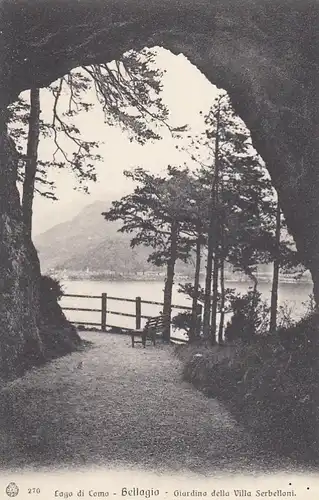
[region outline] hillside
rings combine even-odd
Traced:
[[[64,272],[74,278],[89,277],[102,278],[106,275],[116,278],[127,277],[136,277],[145,273],[151,274],[156,276],[165,272],[163,268],[158,268],[148,263],[149,249],[141,246],[134,249],[129,248],[131,235],[119,233],[120,222],[106,222],[101,213],[106,210],[111,203],[97,201],[87,206],[76,216],[71,220],[58,224],[35,238],[35,244],[39,254],[42,272],[57,271]],[[259,264],[258,269],[259,280],[271,280],[272,264]],[[187,265],[177,261],[176,268],[176,273],[191,276],[195,271],[192,263]],[[227,265],[226,270],[228,276],[234,279],[240,279],[239,275],[232,275],[231,266]],[[303,279],[309,280],[307,272]],[[282,279],[290,279],[286,277],[282,276]]]
[[[75,272],[102,272],[119,274],[140,273],[151,271],[160,271],[154,266],[150,265],[147,260],[149,253],[148,249],[144,247],[139,247],[135,249],[131,249],[129,244],[131,236],[126,234],[118,233],[119,223],[105,221],[101,213],[109,208],[107,202],[98,201],[86,207],[76,216],[71,220],[58,224],[35,238],[35,244],[38,251],[43,273],[52,270],[63,270]],[[192,271],[192,266],[186,266],[182,264],[177,264],[177,271],[182,272]]]

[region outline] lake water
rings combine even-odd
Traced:
[[[141,300],[163,302],[163,282],[157,281],[105,281],[77,280],[75,281],[62,281],[64,292],[70,294],[93,295],[99,296],[103,293],[107,293],[111,297],[119,297],[133,299],[140,295]],[[312,292],[312,283],[297,282],[295,283],[281,283],[279,289],[279,305],[287,304],[292,310],[294,318],[299,319],[303,314],[306,308],[302,303],[308,300],[309,296]],[[101,299],[75,298],[63,297],[61,301],[61,307],[71,307],[101,309]],[[71,322],[88,322],[101,323],[101,312],[64,311]],[[123,312],[135,315],[135,303],[108,299],[107,309],[116,312]],[[134,328],[136,323],[134,318],[107,313],[107,324],[121,327]],[[179,285],[175,285],[173,292],[173,305],[191,306],[191,300],[177,291]],[[142,315],[155,316],[162,310],[161,306],[142,303]],[[240,293],[245,293],[250,286],[250,282],[236,282],[229,281],[225,284],[229,288],[233,288]],[[258,287],[264,299],[270,301],[271,283],[261,282]],[[177,307],[172,313],[179,312]],[[146,320],[142,320],[142,325]]]

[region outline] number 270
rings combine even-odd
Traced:
[[[28,494],[39,494],[40,492],[40,488],[28,488]]]

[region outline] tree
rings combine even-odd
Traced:
[[[206,128],[205,137],[200,138],[201,145],[206,148],[208,159],[205,164],[201,160],[201,172],[202,182],[212,186],[212,209],[210,217],[210,239],[208,247],[204,315],[204,335],[210,333],[211,341],[215,342],[217,330],[217,311],[219,305],[220,315],[220,322],[218,330],[219,343],[222,341],[224,325],[225,286],[224,279],[224,269],[226,260],[252,278],[256,264],[266,258],[266,249],[262,248],[261,240],[270,236],[268,224],[268,215],[272,206],[271,185],[265,174],[261,159],[252,148],[249,131],[238,118],[231,106],[227,94],[221,93],[205,117]],[[218,292],[220,280],[221,293]]]
[[[34,192],[37,172],[38,150],[40,131],[40,90],[36,88],[30,90],[30,108],[29,125],[27,147],[27,152],[25,162],[25,173],[23,183],[22,206],[22,210],[25,232],[31,240],[32,228],[32,211]]]
[[[176,259],[187,260],[191,249],[191,243],[187,235],[183,232],[188,225],[190,216],[189,205],[189,199],[186,195],[188,188],[188,171],[168,166],[166,178],[148,172],[141,168],[137,168],[132,171],[127,171],[123,174],[138,184],[132,193],[123,197],[118,201],[113,201],[111,209],[101,214],[109,221],[122,220],[122,226],[119,231],[133,234],[130,244],[132,248],[138,245],[143,245],[153,249],[147,260],[158,266],[166,265],[166,275],[164,289],[163,314],[165,318],[165,326],[163,337],[165,341],[169,341],[170,334],[171,309]]]
[[[76,175],[79,188],[88,191],[87,181],[96,181],[95,163],[103,158],[95,152],[99,146],[98,142],[83,139],[74,119],[81,113],[89,111],[94,105],[85,99],[85,95],[94,86],[97,98],[103,108],[106,122],[111,125],[117,124],[130,133],[131,137],[142,143],[150,139],[157,139],[161,136],[153,130],[159,121],[169,127],[166,121],[168,112],[160,97],[161,85],[160,80],[162,73],[155,67],[154,54],[145,48],[141,53],[131,51],[112,64],[96,65],[72,72],[61,78],[47,89],[52,94],[52,117],[51,122],[40,121],[40,89],[30,90],[30,102],[21,99],[10,108],[11,135],[16,141],[21,154],[20,179],[23,185],[22,206],[26,228],[31,236],[32,216],[32,206],[35,191],[48,198],[56,199],[54,192],[54,183],[48,179],[48,174],[52,168],[68,168]],[[55,149],[52,160],[38,159],[38,148],[39,140],[52,138]],[[74,151],[70,154],[66,152],[70,147]]]
[[[215,343],[216,314],[217,306],[218,261],[217,248],[219,226],[217,221],[219,177],[220,153],[220,138],[221,116],[221,98],[216,99],[216,131],[214,139],[214,160],[211,184],[210,211],[209,218],[208,241],[207,260],[205,286],[204,312],[203,325],[203,333],[206,338],[211,334],[211,343]],[[213,301],[211,301],[212,272],[213,274]],[[212,133],[206,133],[209,140],[213,138]],[[212,331],[209,330],[212,325]],[[213,268],[214,261],[214,270]]]
[[[36,171],[34,191],[43,196],[52,199],[56,199],[54,183],[47,178],[52,169],[69,168],[78,180],[78,186],[86,191],[86,184],[89,180],[96,181],[95,163],[102,158],[96,153],[99,145],[96,141],[88,141],[82,138],[81,133],[73,120],[78,114],[89,110],[92,106],[86,102],[81,94],[87,87],[88,79],[83,79],[81,74],[75,74],[72,79],[69,89],[72,94],[72,99],[67,99],[63,92],[63,78],[46,89],[39,90],[39,108],[41,108],[41,97],[45,92],[51,94],[52,111],[50,120],[38,119],[38,143],[47,140],[49,148],[53,150],[51,159],[38,158]],[[9,128],[11,137],[15,140],[20,155],[18,179],[22,185],[29,165],[27,152],[30,147],[35,150],[37,145],[29,142],[33,137],[29,132],[30,117],[34,112],[30,93],[30,101],[20,98],[18,103],[10,107],[10,115]],[[60,99],[64,108],[60,110]],[[71,107],[76,105],[76,111]]]
[[[186,319],[190,322],[188,330],[189,341],[192,342],[199,336],[201,327],[201,314],[202,308],[201,299],[204,295],[200,283],[200,278],[202,258],[202,252],[208,241],[209,221],[209,216],[211,209],[210,203],[211,188],[202,183],[200,176],[197,172],[188,172],[188,177],[187,192],[185,192],[185,199],[189,200],[189,211],[187,224],[183,229],[184,233],[189,236],[189,244],[191,247],[191,252],[188,258],[192,259],[192,253],[195,253],[194,260],[194,279],[193,283],[180,284],[180,292],[184,293],[192,299],[192,311],[189,318],[186,313],[180,315],[184,324]]]
[[[18,251],[21,256],[16,270],[22,277],[18,278],[9,271],[9,280],[18,284],[12,291],[20,290],[13,297],[10,291],[0,305],[0,329],[8,329],[10,337],[18,339],[8,341],[8,353],[5,346],[2,351],[3,371],[11,372],[10,366],[6,368],[8,358],[13,367],[24,366],[23,351],[28,358],[37,359],[54,355],[54,350],[61,352],[74,346],[75,338],[74,331],[65,318],[63,327],[52,323],[52,318],[40,300],[42,283],[39,260],[31,239],[32,219],[32,206],[35,191],[45,196],[55,200],[54,185],[48,176],[49,168],[70,168],[77,178],[82,189],[87,190],[87,180],[95,180],[95,162],[101,158],[93,150],[99,146],[95,141],[87,141],[81,137],[81,133],[73,120],[78,113],[89,110],[90,105],[83,96],[89,81],[81,70],[66,76],[51,85],[49,90],[52,94],[52,121],[46,124],[40,117],[41,92],[33,86],[29,103],[20,99],[6,111],[6,115],[8,119],[11,137],[5,139],[9,145],[6,150],[14,167],[10,169],[12,182],[8,186],[7,198],[11,199],[10,204],[19,197],[14,185],[17,179],[22,185],[23,223],[14,218],[18,233],[24,235],[22,241],[20,235],[13,247],[9,229],[0,228],[6,255],[13,255]],[[135,108],[132,102],[127,100],[128,114],[132,113],[136,115],[122,125],[132,129],[132,140],[139,135],[142,141],[159,136],[150,132],[147,123],[153,120],[153,127],[156,118],[165,119],[165,107],[160,108],[161,101],[156,92],[149,84],[158,72],[150,70],[148,76],[144,74],[134,97],[137,104]],[[50,138],[55,146],[55,151],[50,161],[38,157],[38,141],[45,137]],[[152,120],[147,119],[144,128],[140,125],[143,123],[142,111],[136,113],[140,90],[143,94],[143,102],[145,107],[149,94],[149,102],[154,104],[151,110]],[[16,312],[20,307],[24,312],[20,320],[21,330],[16,330],[16,313],[12,314],[8,322],[8,299],[14,300],[9,307],[13,304]],[[71,145],[71,153],[67,154],[64,144],[67,139]],[[64,316],[57,302],[54,312]],[[63,93],[68,92],[68,102],[63,110],[66,98],[61,98]],[[52,346],[52,335],[46,335],[49,331],[56,336]],[[125,111],[121,109],[121,117],[126,117]],[[116,105],[111,111],[116,115]],[[21,335],[25,342],[20,345]],[[139,65],[134,63],[136,73]],[[5,272],[0,272],[1,276],[7,276]],[[122,96],[125,89],[122,82]],[[107,104],[103,110],[107,113]],[[105,79],[105,86],[109,82]],[[117,78],[112,75],[113,81]]]
[[[138,52],[131,50],[123,54],[120,60],[117,60],[110,64],[102,64],[84,67],[84,69],[90,76],[95,89],[97,98],[103,109],[106,123],[110,125],[119,125],[123,130],[131,132],[131,140],[136,140],[142,144],[151,139],[159,139],[158,124],[163,125],[172,131],[176,129],[170,127],[167,121],[169,113],[161,98],[162,82],[161,84],[162,71],[156,66],[155,51],[145,48]]]
[[[222,343],[224,327],[226,292],[224,271],[226,262],[230,263],[235,269],[244,272],[254,283],[254,293],[257,293],[256,269],[258,263],[272,262],[278,253],[276,241],[275,221],[276,205],[274,199],[274,192],[262,161],[252,146],[249,131],[236,115],[226,93],[220,93],[205,118],[206,128],[205,134],[191,138],[192,158],[200,164],[199,177],[201,184],[210,190],[209,214],[207,218],[207,230],[208,238],[204,304],[204,318],[203,331],[206,338],[210,337],[212,342],[216,342],[217,324],[217,315],[219,311],[218,342]],[[280,260],[288,265],[296,261],[296,255],[285,240],[279,247]]]
[[[220,235],[219,256],[220,278],[220,317],[218,333],[218,343],[223,344],[224,323],[225,319],[225,305],[226,299],[225,276],[225,262],[227,256],[225,250],[225,229],[226,223],[224,205],[224,180],[221,176],[220,185],[220,202],[221,206],[220,221]]]
[[[271,294],[270,319],[269,329],[271,333],[276,330],[277,322],[278,300],[279,275],[280,267],[280,248],[281,226],[281,212],[279,200],[279,196],[277,200],[276,215],[275,240],[275,252],[273,264],[273,274]]]

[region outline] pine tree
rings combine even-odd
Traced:
[[[225,262],[232,264],[236,269],[242,271],[255,281],[256,266],[260,262],[267,262],[271,261],[274,242],[272,231],[273,227],[274,199],[272,187],[261,159],[252,147],[249,131],[234,113],[227,95],[222,93],[216,100],[205,119],[206,127],[205,137],[200,138],[201,146],[206,147],[208,161],[201,163],[201,183],[212,186],[211,208],[209,227],[204,312],[204,334],[207,338],[209,331],[211,342],[215,342],[217,330],[217,313],[219,307],[220,317],[218,332],[218,340],[222,341],[224,326],[224,318],[226,294],[224,272]]]
[[[187,196],[188,188],[188,172],[171,167],[168,167],[166,178],[148,172],[141,168],[125,172],[125,176],[132,179],[137,185],[132,193],[123,197],[117,201],[113,201],[110,210],[101,214],[109,221],[122,220],[122,226],[119,231],[133,234],[130,244],[132,248],[140,244],[149,247],[153,250],[147,260],[158,266],[166,265],[166,275],[164,289],[164,298],[163,315],[165,319],[165,326],[163,334],[164,341],[169,341],[172,303],[172,294],[175,270],[176,259],[187,260],[191,249],[192,243],[185,231],[188,227],[190,222],[190,201]]]
[[[200,299],[203,294],[200,284],[200,277],[203,251],[208,242],[209,216],[211,212],[210,200],[211,190],[211,186],[207,186],[201,182],[201,179],[198,173],[194,173],[188,172],[188,192],[184,195],[189,201],[189,206],[188,223],[186,227],[184,225],[184,231],[188,236],[192,251],[189,257],[190,259],[195,252],[194,273],[194,279],[193,283],[180,284],[180,291],[189,296],[192,300],[192,307],[191,318],[187,318],[190,322],[188,330],[189,339],[190,343],[199,337],[201,326],[201,315],[202,307]],[[186,319],[187,313],[183,313],[183,318]]]

